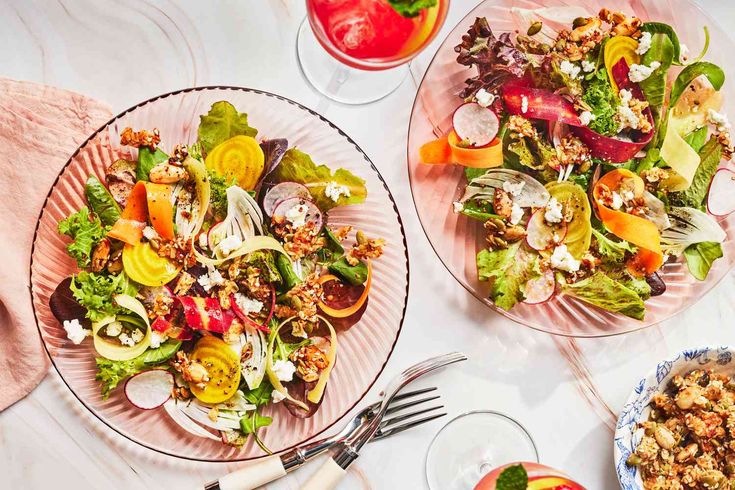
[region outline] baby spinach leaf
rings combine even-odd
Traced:
[[[137,180],[149,181],[150,170],[158,164],[168,160],[169,156],[159,148],[156,148],[154,152],[148,147],[140,147],[138,154],[138,162],[136,170],[136,176]]]
[[[239,113],[235,107],[230,103],[226,101],[218,101],[213,104],[210,110],[206,115],[200,116],[200,124],[198,130],[198,139],[206,155],[215,147],[219,144],[235,136],[243,135],[255,137],[258,131],[248,125],[248,118],[246,113]]]
[[[85,185],[85,196],[92,210],[100,219],[103,225],[113,226],[120,217],[121,210],[117,203],[103,184],[94,176],[90,176]]]
[[[266,377],[256,389],[250,390],[244,389],[244,398],[250,403],[258,407],[266,405],[270,403],[273,387]]]
[[[702,243],[693,244],[686,248],[684,253],[689,271],[696,279],[701,281],[705,280],[715,260],[719,258],[723,257],[723,251],[720,243],[714,242],[700,242]]]
[[[669,106],[674,107],[683,93],[693,80],[702,75],[704,75],[711,83],[715,90],[719,91],[723,86],[725,79],[725,73],[720,67],[712,63],[703,61],[698,61],[687,66],[683,69],[674,82],[671,90]]]
[[[680,64],[681,50],[681,45],[678,36],[672,27],[668,24],[657,22],[645,22],[640,29],[643,32],[648,32],[653,35],[658,34],[662,34],[668,37],[671,43],[673,50],[673,60],[674,64]]]
[[[241,431],[245,434],[254,434],[259,428],[267,426],[271,424],[273,420],[272,417],[263,416],[259,414],[256,410],[255,410],[250,413],[244,416],[240,420],[240,425]]]
[[[656,121],[660,118],[661,111],[665,103],[666,91],[666,75],[673,62],[675,54],[674,47],[670,38],[665,34],[661,33],[657,33],[652,36],[651,48],[642,56],[641,64],[649,66],[654,62],[660,63],[660,67],[655,70],[648,78],[640,82],[640,86],[652,108]]]
[[[707,126],[703,126],[703,127],[691,132],[684,137],[684,139],[695,151],[699,152],[705,144],[707,140],[708,130]]]

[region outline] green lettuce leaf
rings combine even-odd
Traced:
[[[643,56],[640,63],[648,67],[654,62],[660,63],[660,67],[655,70],[648,78],[640,82],[640,86],[653,111],[655,127],[659,126],[658,122],[660,119],[666,96],[666,89],[667,73],[672,64],[675,55],[674,48],[671,40],[666,34],[660,33],[655,33],[652,37],[651,47]]]
[[[693,244],[686,248],[684,253],[689,271],[696,279],[701,281],[705,280],[715,260],[719,258],[723,257],[723,251],[720,243],[712,242],[700,242],[702,243]]]
[[[410,18],[418,16],[420,14],[421,10],[436,6],[437,4],[437,0],[388,0],[388,3],[402,16]]]
[[[291,181],[303,184],[308,188],[314,201],[321,211],[327,211],[338,206],[357,204],[364,202],[367,196],[367,191],[364,180],[356,176],[347,170],[340,168],[333,172],[325,165],[316,165],[309,155],[297,149],[293,148],[287,151],[280,162],[268,177],[268,181],[282,182]],[[336,202],[325,195],[325,190],[330,181],[350,189],[350,196],[341,195]]]
[[[521,242],[517,242],[504,249],[500,249],[492,251],[485,249],[478,253],[477,258],[478,275],[480,280],[491,282],[491,298],[497,306],[507,311],[524,298],[522,287],[530,280],[539,276],[540,272],[537,254],[531,254],[520,248]]]
[[[635,253],[637,249],[626,241],[616,242],[606,236],[593,228],[592,232],[595,238],[598,253],[604,263],[613,264],[619,264],[625,261],[626,253]]]
[[[73,239],[73,242],[67,245],[67,251],[70,256],[76,260],[77,264],[81,269],[87,267],[91,264],[90,257],[94,248],[106,235],[108,229],[103,226],[98,216],[92,212],[85,206],[76,213],[73,214],[58,223],[58,232]]]
[[[495,485],[496,490],[526,490],[528,486],[528,474],[522,464],[516,464],[518,465],[513,465],[506,468],[499,474]]]
[[[113,294],[126,294],[134,297],[138,290],[123,271],[116,276],[107,274],[82,271],[75,276],[70,284],[70,288],[75,299],[87,309],[87,318],[94,322],[117,313],[120,309],[113,300]]]
[[[701,207],[707,195],[710,183],[717,169],[722,158],[722,147],[717,138],[711,137],[709,141],[699,150],[700,163],[695,172],[692,183],[686,190],[669,194],[669,201],[673,206],[698,208]]]
[[[198,140],[202,148],[206,154],[219,144],[235,136],[243,135],[255,137],[258,131],[248,125],[247,113],[239,113],[235,107],[230,103],[226,101],[220,101],[214,103],[207,115],[200,116],[200,124],[198,130]]]
[[[114,225],[116,221],[120,218],[121,211],[119,206],[107,189],[95,176],[90,176],[85,185],[85,196],[92,210],[100,219],[103,225],[110,226]]]
[[[103,399],[108,398],[109,394],[123,381],[131,376],[149,368],[154,365],[159,365],[171,358],[179,349],[181,345],[181,341],[167,341],[156,349],[149,349],[139,356],[129,360],[123,361],[114,361],[100,357],[96,358],[97,372],[95,378],[100,384],[101,391]]]
[[[642,320],[645,314],[645,306],[643,300],[636,292],[601,272],[597,272],[592,276],[572,284],[568,284],[563,287],[563,293],[585,302],[609,311],[622,314],[635,319]]]

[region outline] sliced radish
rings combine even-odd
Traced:
[[[715,174],[710,184],[708,193],[707,206],[708,212],[715,216],[725,216],[735,211],[735,172],[729,169],[721,168]]]
[[[455,110],[453,117],[453,127],[460,139],[469,141],[472,146],[479,147],[484,146],[493,141],[497,134],[499,129],[499,120],[496,114],[489,108],[483,107],[476,103],[472,102],[463,104]]]
[[[270,217],[278,204],[282,201],[287,199],[297,197],[299,198],[310,199],[310,193],[307,187],[299,183],[290,181],[277,184],[268,191],[263,199],[263,209],[266,215]]]
[[[566,235],[567,231],[567,224],[563,222],[558,224],[552,225],[548,224],[544,218],[545,208],[541,208],[534,212],[527,224],[527,233],[526,240],[529,246],[537,251],[546,250],[562,242]]]
[[[546,302],[554,296],[556,288],[556,280],[553,271],[549,269],[545,273],[538,277],[527,282],[524,291],[525,297],[524,302],[528,304],[538,304]]]
[[[305,222],[313,222],[315,231],[321,230],[323,222],[322,214],[321,212],[314,202],[307,199],[297,197],[293,197],[281,201],[276,207],[273,212],[273,217],[281,217],[290,222],[288,216],[292,210],[298,206],[302,206],[305,207]]]
[[[131,377],[125,384],[124,391],[127,399],[136,407],[145,410],[155,409],[163,405],[171,397],[171,393],[174,385],[174,377],[169,371],[162,369],[152,369],[137,374]]]

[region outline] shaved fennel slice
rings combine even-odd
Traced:
[[[165,410],[174,422],[187,432],[195,436],[206,438],[217,441],[221,441],[220,437],[214,435],[196,423],[180,411],[178,407],[178,403],[172,398],[163,405]]]
[[[722,243],[728,235],[711,216],[697,209],[685,207],[671,208],[669,215],[671,226],[662,232],[661,241],[664,249],[668,254],[680,255],[690,245],[703,242],[713,242]]]
[[[459,202],[464,203],[471,199],[481,198],[492,199],[494,194],[495,189],[502,189],[505,182],[513,184],[518,184],[522,182],[525,184],[517,195],[513,196],[513,202],[523,208],[533,207],[538,208],[546,206],[550,198],[549,192],[539,181],[528,175],[514,170],[506,169],[493,169],[480,176],[472,179]]]
[[[666,212],[665,204],[659,199],[648,191],[645,191],[643,195],[646,210],[645,213],[645,217],[656,225],[660,232],[671,226],[671,222]]]
[[[251,326],[245,325],[243,334],[241,334],[240,341],[242,345],[250,345],[252,349],[252,354],[247,360],[241,363],[241,371],[243,378],[248,386],[252,390],[258,388],[262,382],[266,372],[267,341],[263,332]]]
[[[192,402],[180,403],[176,405],[177,409],[179,410],[192,420],[204,426],[217,430],[222,430],[239,429],[239,417],[236,421],[229,417],[218,415],[215,421],[209,418],[209,413],[212,407],[205,407],[193,401]]]
[[[212,229],[209,236],[210,246],[214,246],[214,249],[218,258],[225,256],[218,249],[217,244],[229,236],[233,236],[238,237],[243,243],[259,234],[263,235],[263,215],[254,199],[244,190],[237,186],[230,186],[226,191],[228,204],[226,218]]]

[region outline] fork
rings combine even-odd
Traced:
[[[347,468],[357,458],[362,447],[381,431],[381,426],[392,402],[396,397],[398,392],[410,383],[422,376],[447,365],[466,360],[466,356],[458,351],[426,360],[407,369],[391,380],[387,388],[379,408],[373,419],[361,427],[343,441],[336,444],[338,449],[309,479],[301,488],[305,490],[331,490],[335,489],[346,473]]]
[[[383,403],[379,401],[366,407],[355,415],[341,431],[334,435],[300,446],[280,455],[274,455],[249,464],[242,468],[226,475],[218,480],[205,485],[205,490],[250,490],[280,478],[299,468],[308,461],[320,455],[335,445],[344,441],[362,426],[372,421]],[[446,415],[446,413],[431,413],[444,408],[441,404],[399,415],[382,421],[372,440],[382,439]],[[440,395],[433,395],[399,404],[391,404],[386,411],[387,416],[439,399]],[[436,391],[437,387],[430,387],[401,394],[393,398],[392,402],[406,400]],[[416,416],[430,414],[416,420]]]

